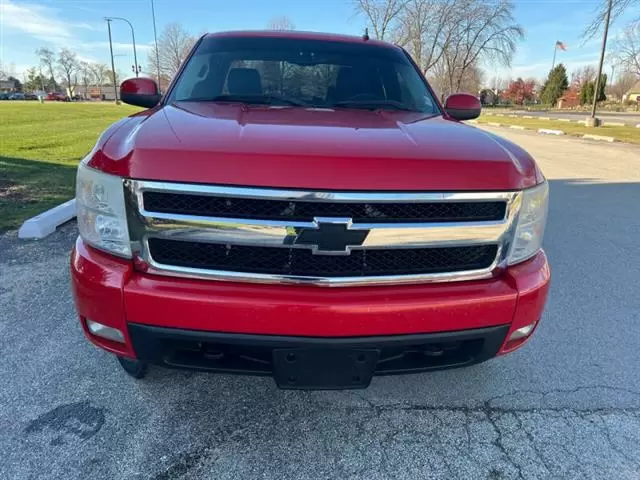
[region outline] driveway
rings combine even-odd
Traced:
[[[68,253],[76,232],[70,224],[42,242],[19,242],[12,233],[0,237],[0,453],[0,479],[136,479],[140,480],[277,478],[282,479],[509,479],[513,478],[632,479],[640,478],[640,281],[640,148],[621,145],[604,145],[566,138],[549,138],[523,132],[496,130],[530,150],[538,159],[551,184],[551,203],[546,245],[554,274],[548,308],[533,340],[519,352],[466,369],[407,376],[376,378],[368,390],[335,392],[278,391],[271,379],[221,376],[154,369],[144,381],[135,381],[120,371],[114,359],[86,342],[76,321],[69,292]]]

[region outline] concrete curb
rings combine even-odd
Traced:
[[[76,201],[75,198],[66,202],[25,221],[18,231],[18,237],[22,239],[40,239],[49,235],[55,231],[57,227],[70,220],[76,216]]]
[[[559,118],[555,120],[558,120],[556,121],[566,122],[570,122],[574,121],[571,119]]]
[[[508,128],[512,129],[537,132],[537,133],[542,134],[561,136],[567,135],[567,133],[561,130],[549,129],[533,129],[518,125],[508,125],[492,122],[480,123],[476,121],[470,121],[466,123],[472,123],[475,125],[483,125]],[[588,134],[582,135],[573,135],[573,137],[589,140],[602,141],[611,143],[618,142],[614,137]],[[640,128],[640,124],[638,124],[636,128]]]
[[[546,129],[540,129],[539,128],[538,133],[544,134],[555,135],[561,136],[559,135],[565,135],[565,132],[560,130]]]
[[[626,126],[626,124],[622,122],[603,122],[602,125],[605,126],[624,127]]]
[[[586,134],[581,137],[584,139],[588,139],[592,140],[603,141],[611,143],[615,142],[615,138],[613,137],[597,135]]]
[[[547,121],[551,120],[551,117],[538,117],[538,119],[543,120],[547,120]]]

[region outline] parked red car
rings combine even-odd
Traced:
[[[121,100],[148,109],[111,125],[79,166],[77,179],[78,237],[71,259],[72,284],[80,322],[90,341],[116,355],[129,375],[142,378],[150,364],[215,372],[273,376],[281,388],[364,388],[374,375],[410,373],[470,365],[514,350],[528,340],[540,321],[551,274],[541,245],[547,216],[548,184],[532,158],[512,142],[460,122],[480,115],[479,99],[465,94],[450,95],[443,107],[406,51],[396,46],[362,37],[271,31],[208,34],[200,38],[164,96],[150,78],[129,79],[121,85]]]
[[[69,97],[66,94],[58,92],[51,92],[53,93],[49,93],[46,97],[45,100],[52,101],[70,101]]]

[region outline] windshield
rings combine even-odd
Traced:
[[[187,101],[237,102],[248,104],[259,104],[324,108],[351,108],[404,110],[434,114],[440,111],[420,74],[401,50],[364,43],[256,37],[207,37],[200,43],[178,79],[168,98],[168,102]]]

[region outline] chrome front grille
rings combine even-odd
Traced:
[[[352,222],[401,223],[407,222],[418,223],[481,221],[500,220],[504,218],[506,205],[505,201],[467,202],[450,202],[382,203],[364,202],[360,203],[320,202],[297,200],[293,202],[288,200],[243,198],[184,193],[145,192],[142,198],[147,211],[213,217],[253,219],[258,220],[303,221],[310,222],[317,217],[350,218]]]
[[[386,285],[490,278],[503,266],[513,233],[521,199],[519,192],[409,193],[313,192],[308,191],[230,187],[127,180],[125,186],[128,201],[129,225],[133,253],[146,264],[148,273],[232,281],[307,284],[328,286]]]

